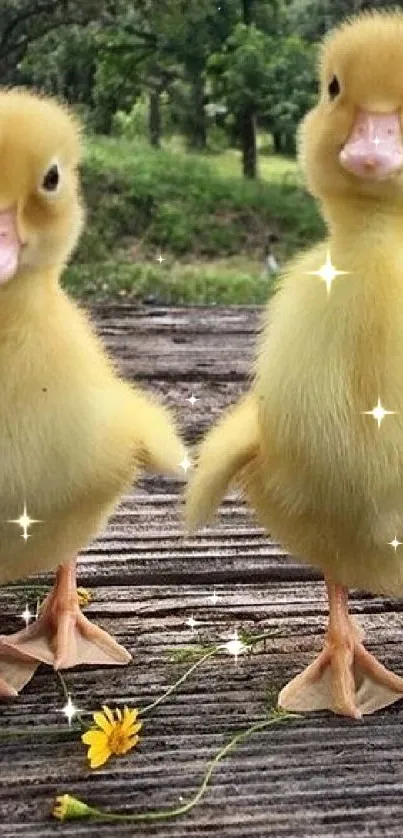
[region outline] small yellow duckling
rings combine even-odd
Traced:
[[[283,708],[299,711],[325,709],[356,718],[377,710],[403,697],[403,678],[388,671],[364,648],[362,635],[348,614],[348,587],[356,587],[391,595],[403,594],[403,532],[403,112],[403,14],[371,12],[349,19],[325,38],[320,57],[321,92],[318,104],[305,116],[299,134],[299,155],[310,191],[319,200],[330,232],[326,241],[297,256],[284,270],[278,291],[270,304],[258,349],[254,381],[250,391],[207,436],[200,449],[198,466],[187,493],[187,522],[192,528],[207,520],[233,478],[237,479],[264,526],[298,557],[323,569],[329,598],[329,621],[324,648],[315,661],[280,692],[279,703]]]
[[[35,623],[14,635],[0,637],[0,696],[14,695],[30,678],[41,660],[62,669],[80,663],[126,664],[132,656],[111,637],[84,617],[79,608],[75,574],[77,552],[99,533],[121,497],[142,467],[178,474],[186,452],[167,409],[120,378],[84,312],[67,295],[59,284],[60,273],[82,230],[84,214],[79,191],[80,128],[72,114],[55,102],[22,90],[0,91],[0,413],[0,583],[58,567],[54,589],[48,596]],[[15,522],[23,512],[37,521],[23,539]]]

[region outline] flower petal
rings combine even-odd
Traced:
[[[100,746],[103,746],[107,744],[108,739],[107,735],[103,732],[97,729],[90,729],[83,734],[81,738],[83,743],[87,745],[93,746],[97,744]]]
[[[105,749],[104,751],[100,751],[91,756],[88,754],[90,761],[90,767],[95,768],[99,767],[107,762],[111,755],[109,751]]]
[[[141,722],[137,722],[125,730],[125,735],[129,737],[133,736],[133,735],[138,733],[142,727],[142,723]]]
[[[113,714],[113,713],[109,707],[103,704],[102,709],[105,715],[112,725],[115,721]]]
[[[94,745],[89,748],[87,756],[90,759],[100,753],[104,753],[105,751],[110,753],[110,749],[106,746]]]
[[[109,757],[111,753],[109,746],[107,745],[94,745],[89,748],[87,755],[88,759],[91,760],[102,754],[107,754]]]
[[[128,727],[130,727],[135,721],[137,717],[138,713],[137,709],[130,710],[125,706],[123,717],[122,729],[126,731]]]
[[[113,728],[113,724],[109,721],[104,713],[98,711],[93,713],[93,717],[94,721],[99,728],[107,734],[111,732]]]

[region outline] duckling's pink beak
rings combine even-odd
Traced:
[[[375,180],[382,180],[396,173],[403,166],[403,154],[402,135],[399,111],[391,113],[372,113],[361,109],[357,114],[350,136],[341,151],[339,157],[340,162],[346,170],[360,177]]]
[[[17,270],[21,245],[20,239],[18,235],[16,223],[16,214],[15,210],[7,210],[0,212],[0,285],[4,284],[13,277]]]

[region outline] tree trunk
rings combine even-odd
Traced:
[[[160,93],[156,91],[151,91],[149,98],[149,139],[152,146],[156,148],[160,148],[161,134],[161,118],[160,97]]]
[[[253,0],[242,0],[242,11],[243,23],[248,26],[250,26],[252,22],[252,10]]]
[[[244,177],[254,179],[257,175],[257,156],[256,133],[256,118],[252,109],[246,109],[241,116],[241,137],[242,147],[243,169]]]
[[[274,154],[280,154],[282,150],[282,136],[279,132],[273,131],[272,133]]]
[[[244,177],[254,179],[257,174],[257,155],[256,132],[256,118],[253,108],[248,108],[241,114],[240,127],[243,162],[243,171]],[[252,9],[254,0],[241,0],[243,23],[249,27],[252,23]]]
[[[189,147],[195,150],[204,150],[207,142],[206,117],[204,105],[205,103],[205,92],[203,79],[200,73],[191,80],[191,104],[192,112],[190,125],[191,129],[189,140]]]

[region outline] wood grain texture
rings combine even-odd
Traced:
[[[212,526],[193,537],[185,537],[181,528],[180,481],[146,477],[125,497],[108,527],[81,558],[79,582],[92,590],[93,600],[85,612],[127,646],[134,656],[129,668],[79,668],[65,674],[76,705],[89,711],[103,704],[143,706],[155,698],[184,671],[187,665],[170,662],[169,650],[199,640],[214,641],[226,636],[237,626],[270,633],[270,638],[251,655],[235,661],[224,656],[208,662],[145,722],[141,748],[93,773],[87,770],[84,747],[61,732],[57,739],[35,738],[35,725],[62,724],[59,710],[63,703],[58,683],[50,668],[42,667],[17,701],[3,702],[0,708],[0,728],[27,726],[33,736],[0,744],[0,835],[5,838],[147,836],[158,838],[312,838],[403,835],[403,706],[399,704],[360,723],[320,714],[257,734],[218,766],[205,800],[186,817],[152,826],[78,821],[59,824],[48,817],[54,796],[68,791],[91,803],[123,811],[170,807],[189,797],[199,784],[207,762],[230,735],[262,717],[283,684],[309,662],[320,643],[326,619],[324,588],[317,572],[301,564],[261,531],[235,493],[228,497]],[[187,439],[192,442],[246,387],[260,311],[253,308],[136,309],[127,304],[94,309],[97,326],[127,377],[142,381],[176,409]],[[350,607],[366,631],[368,648],[401,673],[402,601],[353,592]],[[0,591],[0,633],[20,628],[26,593],[19,583]],[[193,635],[185,621],[192,613],[201,623]],[[192,391],[200,399],[192,409],[186,399]],[[50,584],[51,577],[43,576],[29,582]],[[219,598],[215,606],[209,600],[214,586]]]

